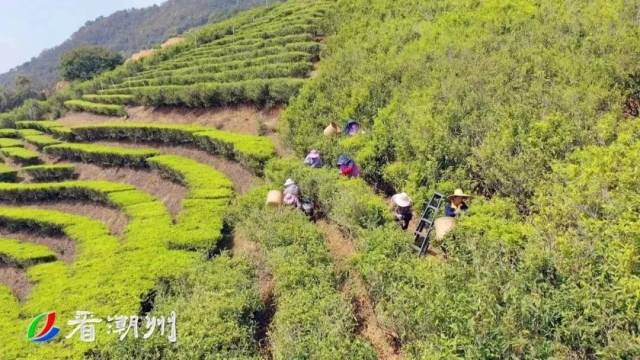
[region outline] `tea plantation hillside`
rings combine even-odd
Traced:
[[[36,109],[24,107],[0,117],[0,320],[6,333],[0,345],[0,359],[629,359],[640,359],[640,162],[638,1],[464,0],[420,1],[398,0],[295,0],[254,9],[219,23],[191,31],[184,42],[118,68],[49,98]],[[450,195],[458,187],[473,195],[469,210],[455,220],[454,230],[433,241],[426,257],[413,251],[415,221],[403,232],[390,209],[389,195],[406,191],[414,201],[414,216],[435,191]],[[245,109],[282,112],[276,131],[239,128],[233,131],[193,120],[194,107],[209,115],[222,110],[240,114],[228,121],[248,121]],[[264,205],[270,190],[281,189],[287,179],[295,180],[304,198],[313,200],[317,217],[312,220],[296,207]],[[37,344],[29,325],[35,316],[55,310],[60,334],[47,344]],[[95,341],[82,341],[70,322],[79,310],[90,311],[97,320]],[[184,118],[128,119],[134,106],[184,111]],[[144,337],[153,317],[170,317],[176,312],[176,331]],[[351,156],[361,168],[360,177],[342,177],[334,165],[342,153]],[[329,123],[344,124],[352,118],[362,126],[357,134],[324,135]],[[127,333],[106,331],[114,315],[135,316]],[[320,151],[325,164],[315,169],[301,161],[312,148]],[[75,118],[61,117],[63,103]]]
[[[318,60],[322,45],[317,41],[324,34],[323,15],[328,11],[323,2],[302,4],[253,10],[218,24],[191,31],[186,36],[186,41],[140,61],[134,62],[99,77],[93,81],[82,85],[77,89],[83,94],[81,99],[71,100],[65,103],[69,108],[113,115],[124,114],[124,105],[133,105],[208,107],[246,103],[253,103],[259,106],[281,104],[297,92],[306,77],[313,71],[313,63]]]

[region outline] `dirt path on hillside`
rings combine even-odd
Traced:
[[[232,254],[235,256],[242,256],[246,257],[254,264],[258,278],[258,287],[261,300],[265,306],[264,310],[256,315],[257,326],[255,338],[259,345],[260,353],[263,359],[272,359],[268,332],[271,322],[276,310],[275,305],[273,291],[275,284],[272,274],[267,266],[265,253],[261,245],[253,241],[247,239],[245,235],[237,231],[233,236],[231,247]]]
[[[356,252],[353,242],[351,240],[344,237],[337,227],[323,220],[317,222],[317,227],[324,235],[330,252],[336,266],[338,272],[347,274],[347,279],[340,290],[351,300],[355,310],[355,314],[357,321],[359,334],[368,340],[372,345],[376,351],[379,359],[402,359],[398,337],[384,331],[380,325],[377,319],[373,302],[369,296],[366,285],[360,274],[351,267],[350,262]]]
[[[4,227],[0,227],[0,237],[11,239],[13,239],[24,242],[38,244],[46,246],[55,254],[57,259],[68,264],[72,263],[75,256],[75,242],[67,237],[65,236],[47,236],[35,232],[19,231],[13,231]]]
[[[281,107],[259,110],[249,105],[208,109],[198,109],[179,107],[147,107],[139,106],[127,108],[128,118],[106,116],[83,112],[70,112],[56,121],[68,127],[111,122],[132,122],[155,123],[187,124],[200,125],[232,132],[260,135],[274,131],[282,111]]]
[[[21,205],[20,208],[47,209],[87,217],[105,224],[111,233],[122,240],[124,232],[128,223],[128,218],[124,213],[116,209],[94,203],[90,203],[73,201],[58,201],[50,202],[31,202],[26,205]]]
[[[73,163],[78,174],[78,180],[101,180],[122,183],[131,185],[151,195],[163,203],[172,217],[175,218],[182,208],[182,200],[186,197],[188,190],[183,186],[164,178],[156,171],[141,170],[122,167],[101,167],[93,164],[77,163]]]
[[[0,263],[0,283],[7,286],[20,302],[23,302],[31,291],[32,285],[29,281],[25,270],[12,266],[6,264]]]
[[[187,157],[204,164],[208,165],[224,174],[228,178],[232,181],[235,191],[242,194],[248,190],[260,180],[251,172],[238,163],[219,156],[212,155],[205,151],[185,146],[175,146],[163,144],[158,144],[123,142],[100,141],[94,143],[110,146],[117,146],[121,147],[155,149],[159,151],[163,154],[171,155],[175,155]]]

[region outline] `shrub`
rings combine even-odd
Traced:
[[[252,316],[263,308],[256,287],[256,275],[247,260],[237,257],[232,258],[224,252],[211,261],[201,264],[192,269],[182,277],[171,283],[167,289],[159,289],[154,310],[150,315],[164,316],[173,310],[179,315],[179,341],[174,345],[161,338],[152,338],[145,341],[140,339],[120,342],[103,350],[102,355],[107,358],[130,359],[154,359],[163,358],[180,359],[211,358],[246,359],[257,358],[258,348],[252,337],[256,330],[256,319]]]
[[[39,136],[45,133],[53,135],[59,138],[68,140],[72,138],[71,130],[65,127],[59,123],[55,121],[20,121],[15,123],[16,128],[21,129],[18,132],[19,136],[23,138],[34,136]]]
[[[217,247],[220,240],[223,227],[222,215],[233,193],[232,184],[224,175],[208,166],[184,157],[163,155],[150,158],[147,160],[151,167],[158,170],[173,181],[184,185],[189,191],[187,196],[182,202],[182,209],[176,220],[176,232],[183,235],[176,235],[171,239],[170,244],[173,248],[210,250]]]
[[[0,163],[0,181],[5,182],[13,182],[17,181],[17,171],[9,166],[5,164]]]
[[[275,155],[275,148],[270,139],[251,135],[239,134],[197,126],[187,125],[122,123],[124,124],[111,123],[102,125],[75,127],[72,131],[79,140],[87,141],[104,140],[128,140],[136,142],[162,142],[176,145],[191,144],[212,154],[221,155],[231,159],[235,159],[254,171],[259,173],[266,162]]]
[[[8,138],[0,138],[0,148],[20,147],[24,147],[22,141],[16,139]]]
[[[27,149],[20,147],[9,147],[7,148],[0,148],[0,153],[5,156],[8,157],[17,162],[26,165],[30,165],[40,163],[39,154],[32,150]]]
[[[244,195],[227,219],[232,222],[236,219],[242,219],[236,226],[236,231],[261,244],[267,252],[267,262],[273,274],[275,282],[274,294],[277,308],[269,334],[271,348],[274,358],[291,358],[308,357],[322,359],[373,359],[376,355],[371,347],[353,336],[354,325],[349,305],[339,294],[336,289],[337,284],[335,271],[322,236],[300,211],[283,208],[278,209],[264,208],[262,204],[266,190],[260,187],[255,194]]]
[[[158,151],[150,149],[132,149],[117,147],[88,144],[84,144],[62,143],[57,145],[48,146],[43,149],[45,153],[67,160],[94,163],[101,165],[112,166],[147,167],[146,158],[158,155]]]
[[[99,114],[111,116],[126,116],[126,111],[124,107],[120,105],[114,105],[95,103],[87,101],[79,100],[69,100],[64,102],[64,105],[68,108],[75,111],[84,111],[93,112]]]
[[[55,261],[56,259],[55,255],[46,246],[42,245],[25,243],[12,239],[2,238],[0,241],[0,260],[5,264],[25,268],[39,263]]]
[[[110,70],[123,63],[123,57],[119,54],[107,49],[95,46],[84,46],[72,50],[62,55],[60,62],[60,70],[62,78],[69,81],[80,80],[87,80],[104,71]]]
[[[83,95],[81,99],[94,103],[107,104],[128,105],[133,103],[134,98],[130,95]]]
[[[41,149],[47,146],[52,145],[60,144],[62,142],[48,135],[26,135],[22,137],[25,141]]]
[[[71,179],[76,176],[74,165],[66,165],[42,165],[23,167],[20,171],[25,175],[30,177],[32,181],[39,182],[62,181]]]

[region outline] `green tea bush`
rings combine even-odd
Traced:
[[[335,8],[336,34],[328,41],[321,74],[308,82],[288,108],[284,116],[283,134],[301,155],[313,147],[324,153],[336,152],[336,144],[323,138],[322,130],[329,122],[355,118],[368,130],[361,145],[352,156],[368,160],[363,165],[364,176],[379,184],[393,183],[424,198],[442,183],[453,183],[477,189],[478,194],[516,196],[522,211],[526,212],[539,181],[553,159],[561,159],[574,149],[600,141],[596,125],[601,118],[620,118],[624,79],[637,72],[638,50],[624,45],[635,40],[635,21],[623,4],[604,1],[567,6],[563,3],[547,1],[535,3],[524,1],[494,2],[452,1],[425,3],[381,1],[338,1]],[[403,179],[393,175],[407,173]],[[385,171],[393,165],[395,172]]]
[[[147,160],[151,168],[157,169],[166,177],[185,186],[189,190],[187,197],[182,200],[182,209],[176,220],[176,231],[187,236],[176,235],[170,242],[171,248],[209,250],[217,247],[220,240],[223,228],[222,215],[233,193],[232,183],[221,173],[206,165],[201,164],[190,159],[178,156],[163,155],[150,158]]]
[[[285,45],[301,42],[311,42],[314,38],[309,34],[295,34],[271,39],[264,41],[260,39],[249,39],[240,41],[224,46],[202,46],[193,50],[182,53],[173,59],[178,61],[183,58],[187,58],[191,56],[203,56],[212,57],[228,55],[253,51],[264,48],[275,46],[287,46]]]
[[[346,179],[338,175],[338,170],[322,169],[313,169],[291,159],[281,159],[270,161],[265,169],[265,174],[268,179],[276,183],[283,183],[288,178],[294,179],[304,192],[305,196],[309,196],[315,199],[323,212],[346,231],[354,231],[359,228],[375,228],[391,221],[391,215],[388,206],[378,197],[373,194],[367,184],[359,179]]]
[[[134,100],[133,96],[129,95],[83,95],[81,99],[94,103],[109,104],[126,105],[131,104]]]
[[[86,162],[109,166],[147,167],[146,158],[158,155],[158,151],[151,149],[134,149],[118,147],[89,144],[63,143],[56,145],[48,146],[44,148],[44,152],[50,155],[66,160]]]
[[[55,261],[56,259],[55,255],[47,247],[43,245],[24,243],[17,240],[4,238],[0,238],[0,261],[5,264],[22,268],[26,268],[39,263]]]
[[[291,63],[289,64],[273,64],[227,71],[210,74],[190,75],[166,76],[133,81],[117,86],[111,88],[108,92],[114,92],[119,88],[125,89],[129,87],[151,86],[164,85],[185,85],[210,82],[231,82],[255,79],[286,78],[287,77],[306,77],[313,67],[311,63]],[[85,99],[97,102],[126,104],[133,99],[133,95],[85,95]]]
[[[39,153],[32,150],[27,149],[20,147],[7,147],[3,148],[0,148],[0,154],[13,160],[14,161],[24,165],[31,165],[40,163]]]
[[[0,163],[0,181],[7,182],[15,182],[17,179],[17,170],[14,169],[6,164]]]
[[[137,142],[161,142],[176,145],[186,144],[195,146],[212,154],[224,156],[238,161],[255,172],[260,173],[265,163],[275,156],[275,148],[271,140],[265,137],[234,133],[203,127],[191,125],[186,125],[134,123],[109,123],[111,124],[75,127],[72,130],[77,139],[83,141],[110,140],[127,140]]]
[[[16,128],[19,129],[18,133],[20,137],[24,138],[32,136],[39,136],[45,133],[50,134],[62,139],[69,140],[72,138],[71,130],[65,127],[57,121],[20,121],[15,123]]]
[[[126,116],[126,111],[124,107],[120,105],[114,105],[95,103],[87,101],[79,100],[69,100],[64,103],[66,107],[72,110],[81,112],[84,111],[92,112],[105,115],[114,116]]]
[[[282,98],[282,94],[295,94],[303,83],[303,79],[283,78],[275,78],[273,79],[256,79],[225,83],[202,83],[191,85],[172,85],[137,87],[112,90],[108,92],[118,92],[133,95],[136,103],[153,106],[170,105],[176,106],[181,105],[191,107],[207,107],[239,104],[249,102],[262,106],[285,103],[289,98]],[[287,88],[288,92],[270,92],[271,87],[280,88]],[[107,93],[103,90],[102,94]]]
[[[147,340],[130,340],[105,348],[101,354],[102,358],[133,359],[236,359],[258,359],[257,345],[253,339],[257,322],[252,315],[263,308],[256,287],[256,275],[247,260],[237,257],[232,258],[225,252],[209,262],[202,263],[171,284],[168,289],[163,289],[158,293],[154,310],[150,315],[164,316],[171,311],[176,311],[179,317],[179,341],[175,344],[168,344],[164,338],[154,338]]]
[[[241,220],[236,226],[236,230],[262,245],[267,253],[267,262],[273,274],[275,282],[274,294],[277,309],[269,330],[272,356],[277,359],[285,359],[305,357],[321,359],[374,359],[375,354],[371,346],[353,336],[354,324],[349,304],[336,291],[337,281],[335,271],[321,233],[314,227],[301,212],[285,208],[262,208],[266,189],[260,187],[256,192],[242,197],[229,216],[229,221]]]
[[[284,4],[280,10],[257,12],[253,15],[243,14],[228,22],[212,25],[186,35],[186,41],[177,46],[161,50],[149,57],[98,76],[94,80],[75,86],[74,90],[82,95],[83,100],[74,100],[66,105],[70,108],[117,116],[125,116],[125,108],[108,106],[135,104],[158,106],[164,105],[175,106],[206,107],[231,105],[248,102],[261,106],[285,103],[290,97],[295,95],[302,83],[295,78],[307,77],[312,70],[310,62],[317,61],[323,48],[316,40],[325,33],[328,26],[324,21],[329,3],[308,4],[307,8]],[[276,91],[272,94],[268,91],[272,83]]]
[[[69,164],[59,164],[55,165],[39,165],[20,168],[21,173],[29,177],[31,181],[40,182],[62,181],[65,180],[73,179],[76,175],[74,166]]]
[[[19,139],[5,138],[0,138],[0,148],[20,147],[24,147],[22,141],[18,140]]]
[[[6,128],[8,129],[0,129],[0,137],[7,138],[15,138],[19,137],[18,135],[18,131],[14,129]]]
[[[182,59],[180,61],[168,62],[157,68],[159,70],[170,70],[182,68],[186,66],[215,65],[223,66],[236,61],[245,60],[249,58],[258,58],[286,53],[287,52],[291,52],[294,50],[289,50],[282,46],[275,46],[273,47],[265,48],[245,53],[240,53],[214,58],[198,58],[194,57]],[[305,53],[308,57],[314,54]]]
[[[27,135],[23,136],[23,138],[26,142],[36,146],[37,148],[41,149],[47,146],[59,144],[62,142],[48,135],[42,135]]]
[[[221,64],[212,65],[206,64],[191,66],[176,69],[164,70],[159,70],[133,77],[113,87],[126,87],[128,83],[134,86],[138,81],[150,78],[159,78],[171,76],[179,76],[203,74],[237,70],[250,67],[262,66],[271,64],[292,63],[311,61],[312,59],[308,53],[297,51],[286,51],[278,54],[256,58],[239,60]],[[104,91],[111,91],[109,89]]]

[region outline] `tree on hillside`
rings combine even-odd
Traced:
[[[84,46],[72,50],[61,56],[59,68],[62,78],[67,81],[80,80],[87,80],[104,71],[110,70],[123,63],[124,59],[119,53],[97,46]]]
[[[44,98],[44,94],[40,91],[36,91],[32,80],[28,77],[20,75],[16,78],[13,88],[7,88],[0,86],[0,112],[5,112],[20,106],[28,99],[33,99],[40,100]]]

